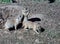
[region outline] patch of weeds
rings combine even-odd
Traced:
[[[17,44],[24,44],[23,40],[17,40]]]
[[[57,37],[57,33],[56,35],[55,30],[50,30],[52,31],[48,32],[47,36],[50,38],[56,38]]]

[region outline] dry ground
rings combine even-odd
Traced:
[[[23,3],[22,5],[25,7],[29,8],[31,11],[30,11],[31,14],[34,14],[32,16],[30,16],[31,17],[33,16],[34,17],[35,14],[42,14],[44,17],[40,17],[43,20],[41,21],[41,25],[42,27],[45,28],[45,31],[44,32],[40,32],[40,34],[38,35],[37,34],[34,34],[34,32],[32,30],[24,31],[22,28],[21,30],[15,30],[15,31],[11,31],[11,32],[6,30],[3,30],[3,26],[4,24],[3,24],[2,23],[0,24],[0,28],[2,28],[2,29],[0,29],[0,44],[60,44],[60,3],[52,3],[52,4],[45,3],[43,2],[43,3],[31,3],[30,1],[29,3]],[[11,15],[11,14],[16,14],[17,11],[15,11],[15,13],[13,12],[13,13],[8,13],[8,12],[10,12],[9,10],[10,10],[11,8],[13,8],[13,10],[16,10],[14,9],[15,7],[12,7],[13,5],[15,5],[15,4],[12,4],[11,5],[9,4],[9,6],[8,5],[3,5],[2,3],[0,6],[2,6],[0,7],[0,15],[2,14],[4,20],[1,20],[0,22],[3,22],[4,23],[4,21],[6,21],[7,18],[7,14],[9,15]],[[19,8],[22,9],[20,8],[20,5],[18,5],[16,4],[16,6],[19,6],[19,8],[17,7],[19,11]],[[8,6],[9,9],[7,10],[7,8],[5,8],[5,6]],[[1,18],[0,19],[2,19],[2,17],[0,16]],[[8,18],[11,17],[11,16],[8,17]],[[11,7],[9,7],[10,5]],[[3,7],[2,9],[1,7]],[[15,16],[15,15],[12,15]],[[5,9],[4,8],[5,8]],[[7,13],[6,13],[7,12]],[[18,14],[18,13],[17,13]],[[38,16],[38,15],[37,15]]]

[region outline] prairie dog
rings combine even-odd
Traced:
[[[26,29],[28,26],[29,30],[31,27],[35,33],[36,32],[38,35],[39,33],[37,31],[38,25],[37,23],[28,21],[27,22],[23,22],[24,29]]]
[[[29,21],[27,21],[27,17],[25,17],[23,22],[23,26],[25,30],[28,26],[29,30],[31,27],[35,33],[36,32],[38,35],[39,33],[37,31],[38,25],[39,27],[38,23]]]
[[[25,30],[28,26],[29,30],[31,27],[35,33],[36,32],[38,35],[39,33],[38,34],[37,29],[39,25],[35,22],[28,21],[29,10],[28,12],[27,8],[24,8],[22,11],[22,13],[24,16],[23,26]]]
[[[24,16],[21,15],[19,15],[15,18],[11,19],[7,19],[7,20],[4,26],[6,30],[7,29],[11,27],[15,26],[15,30],[16,29],[16,25],[19,23],[21,23],[21,18]]]

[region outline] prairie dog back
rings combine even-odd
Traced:
[[[40,34],[36,31],[39,25],[37,23],[28,21],[27,22],[23,22],[24,29],[26,29],[28,26],[29,29],[32,28],[32,30],[38,34]]]
[[[16,29],[16,25],[19,23],[21,23],[21,18],[24,16],[18,15],[18,16],[14,18],[8,19],[7,20],[4,26],[6,30],[7,29],[11,27],[15,26],[15,30]]]
[[[7,29],[14,26],[15,22],[15,20],[14,19],[10,20],[12,19],[8,20],[7,20],[4,27],[6,28],[4,29]]]

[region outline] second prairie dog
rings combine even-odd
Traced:
[[[11,19],[7,19],[7,20],[4,26],[6,30],[7,29],[11,27],[15,26],[15,30],[16,29],[16,25],[19,23],[21,23],[21,18],[24,16],[21,15],[19,15],[15,18]]]
[[[38,27],[38,24],[34,22],[26,21],[28,22],[23,22],[24,29],[26,29],[28,26],[29,30],[31,27],[35,33],[36,32],[38,34],[40,34],[36,31]]]
[[[28,21],[26,15],[23,22],[23,26],[26,31],[26,28],[30,28],[28,29],[32,28],[34,32],[37,32],[35,33],[39,34],[37,31],[39,24],[35,22]]]
[[[27,20],[28,18],[29,12],[25,7],[22,11],[22,13],[24,16],[23,26],[25,30],[28,26],[29,29],[32,28],[34,32],[37,32],[35,33],[40,34],[36,31],[38,27],[38,24],[36,22],[32,22]]]

